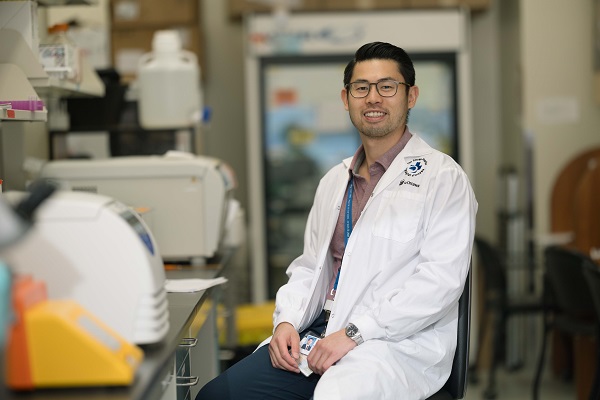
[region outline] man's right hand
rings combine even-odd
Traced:
[[[299,334],[291,324],[286,322],[281,322],[276,328],[268,348],[272,364],[274,368],[282,369],[287,371],[299,373],[300,371],[298,367],[299,351],[299,343],[300,341]]]

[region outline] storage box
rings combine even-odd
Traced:
[[[186,24],[196,24],[199,19],[198,0],[171,0],[167,1],[157,0],[111,0],[110,8],[112,23],[112,29],[133,28],[144,28],[156,26]]]
[[[371,10],[394,9],[434,8],[443,8],[464,6],[472,10],[480,10],[489,7],[490,0],[323,0],[322,5],[328,9],[335,10]]]
[[[416,8],[435,8],[454,7],[463,6],[473,11],[478,11],[483,10],[489,8],[490,4],[490,0],[406,0],[411,3],[411,7]]]
[[[257,1],[239,0],[228,0],[229,16],[233,19],[238,19],[247,13],[272,13],[273,7]],[[323,0],[299,0],[296,4],[292,3],[290,7],[291,11],[320,11],[324,10],[323,4]]]
[[[400,9],[410,7],[410,0],[322,0],[322,7],[326,10],[336,11],[355,10],[367,10],[390,9]]]
[[[305,11],[352,11],[375,10],[386,10],[409,9],[419,8],[423,9],[432,8],[443,8],[463,6],[474,11],[489,8],[491,0],[306,0],[299,6],[292,7],[292,10]],[[258,3],[251,2],[244,0],[230,0],[230,15],[238,18],[241,14],[251,12],[270,12],[272,8]]]
[[[139,58],[144,54],[152,51],[152,39],[157,28],[141,28],[143,29],[113,30],[111,34],[112,61],[115,68],[121,76],[123,82],[129,82],[136,78]],[[200,79],[203,75],[204,65],[204,55],[200,29],[196,26],[168,26],[159,29],[175,29],[180,33],[182,42],[183,49],[191,51],[197,55],[200,68]]]

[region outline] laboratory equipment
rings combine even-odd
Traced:
[[[44,109],[44,104],[42,100],[32,99],[27,100],[0,100],[0,107],[7,107],[11,109],[20,110],[36,111],[40,111]]]
[[[59,160],[46,163],[41,170],[41,177],[55,181],[64,189],[93,192],[110,196],[132,207],[147,210],[142,215],[157,241],[163,260],[173,262],[190,262],[194,264],[204,264],[208,258],[215,256],[223,240],[225,224],[235,182],[234,174],[227,165],[218,159],[181,152],[168,152],[162,156],[131,156],[92,160]]]
[[[130,384],[143,357],[142,349],[126,341],[113,330],[73,300],[48,300],[45,285],[29,276],[22,276],[15,282],[13,300],[16,317],[10,329],[10,341],[7,349],[6,366],[6,384],[13,389],[29,390],[39,387],[56,387]]]
[[[158,342],[164,338],[169,328],[169,316],[167,299],[164,287],[165,275],[162,261],[155,240],[141,217],[126,205],[109,197],[96,194],[65,191],[58,191],[34,212],[33,226],[25,238],[9,248],[2,256],[17,275],[31,275],[47,285],[49,300],[73,300],[97,317],[129,342],[143,344]],[[5,192],[6,199],[11,202],[23,197],[21,192]]]
[[[39,55],[40,61],[46,72],[49,76],[62,80],[69,80],[76,83],[81,83],[81,60],[80,51],[76,44],[66,35],[69,28],[69,24],[63,23],[51,26],[48,30],[48,34],[44,43],[40,43],[39,50]]]
[[[0,234],[0,255],[4,249],[11,246],[15,243],[23,238],[31,226],[32,215],[39,205],[49,197],[55,191],[55,187],[45,182],[40,181],[30,184],[30,194],[23,200],[13,208],[0,196]],[[12,271],[0,256],[0,355],[5,342],[6,332],[6,327],[12,318],[11,308],[9,307],[12,281]],[[0,179],[0,194],[2,194],[1,186],[2,184],[2,179]]]

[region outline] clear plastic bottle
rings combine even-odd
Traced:
[[[67,35],[69,27],[67,23],[53,25],[48,30],[48,35],[44,44],[40,44],[40,59],[43,66],[48,75],[56,77],[60,79],[66,79],[78,83],[81,81],[80,55],[77,45]]]

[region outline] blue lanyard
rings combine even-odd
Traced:
[[[349,183],[347,197],[345,216],[345,239],[344,243],[346,247],[352,230],[352,210],[353,188],[353,178],[351,178]]]
[[[353,188],[353,176],[349,182],[346,202],[345,219],[345,239],[344,243],[346,248],[352,229],[352,210]],[[341,272],[341,267],[340,267],[337,274],[333,289],[337,290],[339,279]]]

